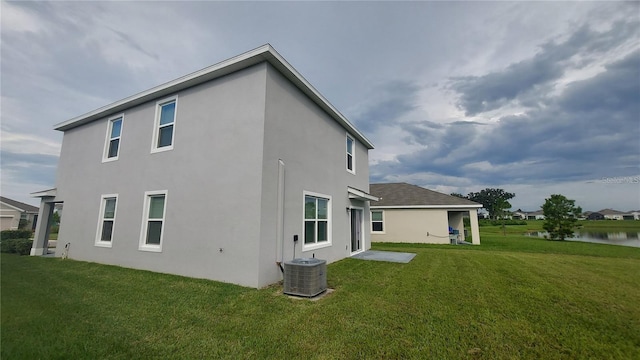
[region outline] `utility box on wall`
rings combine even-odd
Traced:
[[[327,289],[327,284],[326,261],[314,258],[299,258],[284,263],[284,288],[283,292],[286,294],[305,297],[313,297],[322,293]]]

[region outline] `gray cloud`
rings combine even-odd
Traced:
[[[638,36],[638,19],[634,21],[616,21],[609,30],[600,32],[592,30],[588,25],[584,25],[572,34],[566,41],[558,43],[553,41],[543,44],[537,54],[531,58],[510,65],[504,70],[481,76],[469,76],[452,78],[449,87],[461,95],[457,104],[469,116],[500,108],[521,97],[526,97],[532,93],[538,96],[542,96],[547,84],[559,78],[570,68],[576,66],[580,67],[591,62],[594,58],[620,46],[634,36]],[[569,60],[579,54],[581,58],[577,60],[580,64],[569,64]],[[531,106],[535,105],[530,97],[521,103]]]
[[[395,80],[383,84],[375,88],[374,96],[368,100],[364,110],[357,114],[354,118],[355,125],[360,129],[366,133],[373,133],[378,126],[385,125],[391,125],[404,115],[409,113],[416,108],[416,95],[420,88],[414,83],[406,81]]]
[[[594,179],[618,174],[625,177],[640,174],[640,140],[640,103],[640,51],[635,51],[624,58],[606,65],[605,71],[585,80],[570,83],[561,95],[551,100],[544,99],[545,106],[518,116],[503,116],[498,123],[489,125],[469,122],[455,122],[450,124],[434,126],[429,122],[405,124],[404,129],[411,133],[406,143],[432,144],[422,150],[409,154],[399,156],[393,161],[383,161],[373,166],[374,182],[384,181],[387,174],[402,175],[418,174],[428,172],[439,174],[445,177],[461,177],[471,179],[475,182],[497,184],[519,183],[530,184]]]
[[[25,184],[26,183],[45,187],[54,184],[55,177],[58,160],[58,156],[35,154],[26,154],[18,153],[2,150],[0,154],[2,161],[3,182],[9,180],[12,182]]]

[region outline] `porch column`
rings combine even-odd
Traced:
[[[480,245],[480,240],[479,227],[478,222],[477,209],[471,209],[470,211],[469,209],[470,224],[471,230],[472,244],[476,245]]]
[[[34,240],[30,254],[32,256],[41,256],[47,254],[48,241],[50,229],[50,223],[55,205],[52,201],[54,197],[42,197],[38,215],[38,219],[34,236]]]

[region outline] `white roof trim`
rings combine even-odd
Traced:
[[[380,199],[365,192],[360,190],[349,187],[347,187],[348,195],[350,199],[357,199],[367,201],[377,201]]]
[[[482,208],[482,205],[477,205],[412,205],[402,206],[398,205],[390,206],[370,206],[371,209],[461,209],[478,208]]]
[[[150,89],[115,102],[82,115],[60,123],[54,126],[55,130],[65,131],[89,122],[100,119],[125,110],[137,105],[170,95],[182,90],[251,66],[261,62],[266,61],[273,66],[312,100],[331,116],[369,149],[373,149],[373,144],[332,105],[268,43],[260,47],[203,69]]]
[[[55,188],[51,189],[50,189],[37,192],[34,192],[30,194],[33,197],[41,197],[39,198],[46,197],[55,197],[57,194],[57,189]]]
[[[10,204],[3,201],[0,201],[0,203],[10,208],[17,210],[21,212],[27,212],[27,210],[20,208]]]

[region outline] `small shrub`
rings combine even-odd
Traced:
[[[29,255],[33,244],[33,241],[29,239],[4,239],[0,241],[0,251],[6,253],[15,253],[21,255]]]
[[[26,228],[26,227],[29,223],[30,222],[26,219],[20,219],[19,222],[18,229],[22,230]]]
[[[32,237],[34,233],[30,230],[5,230],[0,232],[0,239],[27,239]]]
[[[5,240],[0,240],[0,252],[5,253],[14,253],[15,249],[14,244],[15,246],[15,242],[13,240],[9,239]]]
[[[502,226],[503,224],[503,220],[490,220],[486,219],[484,220],[479,220],[479,226]],[[527,225],[527,222],[524,220],[504,220],[504,225]]]

